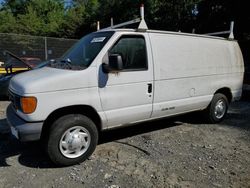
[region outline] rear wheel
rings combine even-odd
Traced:
[[[98,141],[98,132],[96,127],[94,123],[88,117],[78,114],[73,114],[69,115],[66,115],[62,117],[55,121],[51,127],[49,134],[47,145],[47,151],[50,158],[55,164],[62,166],[74,165],[75,164],[80,163],[87,159],[94,151]]]
[[[216,123],[220,122],[224,119],[228,109],[228,101],[226,96],[220,93],[216,93],[218,94],[215,94],[211,102],[206,111],[207,118],[210,123]]]

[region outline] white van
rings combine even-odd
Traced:
[[[98,134],[103,130],[145,121],[196,111],[205,110],[209,121],[215,123],[222,121],[227,111],[229,102],[240,99],[242,91],[242,85],[244,68],[242,55],[237,41],[216,37],[183,33],[159,31],[144,29],[106,29],[86,35],[59,59],[50,62],[46,67],[21,74],[16,76],[11,80],[9,88],[10,98],[12,102],[7,111],[7,118],[11,128],[12,134],[22,141],[27,141],[43,139],[46,141],[47,151],[49,156],[53,162],[59,165],[69,165],[78,163],[83,161],[93,153],[98,141]]]

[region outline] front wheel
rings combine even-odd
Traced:
[[[65,166],[72,165],[83,162],[85,160],[93,153],[98,142],[98,132],[96,127],[92,120],[85,116],[78,114],[69,114],[71,115],[66,115],[60,118],[53,123],[50,130],[47,145],[47,151],[50,158],[54,163],[61,166]]]
[[[216,123],[221,122],[224,118],[227,112],[228,108],[228,101],[226,96],[220,93],[216,93],[218,94],[215,94],[211,102],[206,111],[206,113],[208,117],[208,121],[211,123]]]

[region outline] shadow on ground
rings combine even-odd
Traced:
[[[9,126],[7,124],[7,120],[5,119],[0,119],[0,134],[5,134],[9,132],[10,132]]]
[[[5,96],[0,96],[0,101],[9,101],[9,97]]]
[[[56,168],[56,166],[51,163],[43,149],[41,142],[30,142],[24,143],[20,142],[14,138],[9,134],[0,134],[0,167],[11,166],[8,162],[8,158],[18,156],[18,162],[23,165],[28,167],[37,168]],[[171,118],[171,119],[160,120],[151,122],[143,123],[135,125],[108,131],[105,131],[101,133],[99,141],[99,145],[134,136],[150,132],[169,128],[175,126],[182,124],[179,122],[175,122],[175,119]]]
[[[243,90],[242,94],[241,101],[250,101],[250,90]]]
[[[242,97],[240,102],[236,102],[232,104],[230,109],[227,115],[227,118],[221,124],[225,126],[231,126],[229,127],[239,128],[249,132],[250,135],[250,96],[250,91],[243,90]]]
[[[176,119],[176,118],[168,118],[170,119],[165,119],[152,121],[143,123],[139,123],[135,125],[129,125],[125,127],[121,127],[116,129],[105,131],[100,135],[99,144],[103,144],[109,142],[116,141],[114,140],[119,140],[125,138],[133,137],[134,136],[139,135],[150,132],[157,131],[164,129],[165,129],[176,126],[181,125],[181,122],[177,122]]]

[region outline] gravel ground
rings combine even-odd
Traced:
[[[50,162],[38,143],[21,143],[9,137],[7,133],[5,114],[5,110],[8,102],[0,101],[0,187],[96,187],[108,187],[112,188],[125,187],[207,187],[250,187],[250,100],[246,99],[239,102],[232,104],[226,119],[221,124],[203,124],[203,120],[198,118],[198,114],[189,114],[184,116],[146,123],[133,126],[105,132],[101,136],[101,140],[95,152],[88,160],[81,164],[64,168],[57,168]]]

